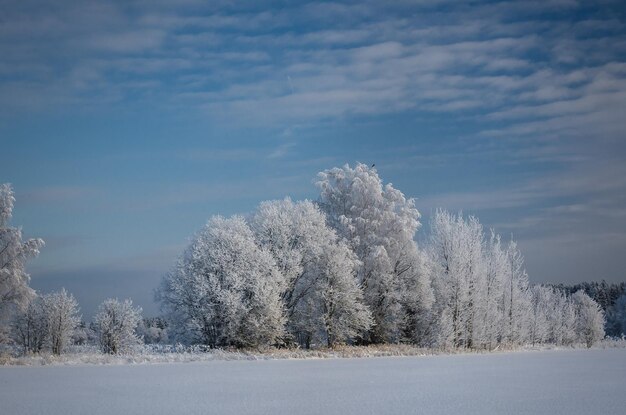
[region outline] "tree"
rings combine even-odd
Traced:
[[[442,347],[493,348],[496,344],[520,345],[529,341],[533,313],[531,295],[522,256],[515,242],[511,241],[506,248],[502,247],[500,237],[492,231],[489,240],[485,236],[482,227],[477,219],[471,216],[466,219],[460,214],[454,215],[439,209],[432,218],[430,239],[427,248],[428,262],[436,298],[434,315],[435,319],[432,342]]]
[[[71,343],[74,333],[80,322],[78,303],[72,295],[67,293],[63,288],[60,292],[48,294],[43,297],[43,301],[47,324],[49,340],[52,353],[59,355],[63,352],[67,345]]]
[[[553,290],[553,294],[550,300],[547,313],[549,330],[548,341],[553,344],[560,345],[572,345],[576,340],[576,318],[575,309],[570,296],[559,290]]]
[[[31,353],[38,353],[42,351],[48,338],[48,320],[45,309],[43,298],[41,296],[37,296],[30,301],[27,307],[17,312],[12,325],[12,337],[14,342],[22,348],[24,354]]]
[[[500,236],[492,229],[490,233],[490,237],[486,244],[484,255],[485,255],[485,302],[483,310],[484,314],[484,341],[483,346],[490,350],[493,349],[500,340],[502,335],[502,322],[503,314],[502,310],[503,300],[503,282],[506,266],[506,254],[502,248]]]
[[[281,298],[287,313],[288,321],[287,326],[292,338],[307,348],[313,342],[324,342],[330,346],[359,337],[371,327],[371,314],[363,302],[363,294],[355,277],[360,263],[347,244],[336,235],[335,231],[327,226],[325,216],[316,205],[307,200],[295,203],[288,199],[262,202],[251,220],[251,226],[255,233],[258,242],[272,254],[281,273]]]
[[[529,340],[532,345],[541,344],[547,342],[550,332],[549,320],[550,315],[553,311],[553,306],[555,294],[553,289],[550,287],[539,285],[531,287],[531,292],[532,314],[529,329]]]
[[[359,263],[353,252],[344,244],[332,244],[327,247],[319,264],[321,268],[319,285],[315,291],[322,313],[322,321],[327,344],[330,347],[361,336],[370,328],[373,322],[371,313],[363,303],[363,293],[356,280],[356,269],[355,264]]]
[[[210,219],[206,226],[198,233],[187,248],[175,267],[163,280],[157,296],[177,332],[179,340],[204,343],[212,347],[222,346],[255,347],[279,343],[284,336],[285,316],[280,297],[284,284],[283,279],[270,252],[258,246],[251,231],[244,218],[237,216],[227,219],[217,216]]]
[[[440,347],[476,347],[486,343],[488,329],[486,308],[487,282],[486,277],[488,273],[483,254],[484,237],[482,227],[476,218],[470,217],[466,220],[460,215],[454,215],[442,210],[437,210],[432,220],[429,252],[438,303],[439,337]]]
[[[592,346],[603,338],[605,334],[604,329],[604,314],[600,306],[583,291],[581,290],[573,294],[572,300],[576,310],[576,328],[578,341],[584,343],[588,348]]]
[[[626,291],[626,282],[616,283],[608,283],[603,280],[599,282],[594,281],[590,282],[584,282],[570,286],[561,284],[552,286],[568,294],[572,294],[580,290],[584,290],[586,294],[590,296],[603,310],[606,318],[605,329],[606,335],[618,337],[626,333],[626,331],[623,331],[618,321],[615,320],[616,316],[615,307],[617,301]]]
[[[528,341],[531,316],[531,304],[528,280],[528,276],[524,268],[524,260],[523,256],[519,250],[515,241],[511,240],[508,245],[506,251],[506,263],[504,279],[503,305],[502,309],[504,326],[503,337],[505,342],[512,345],[521,345]]]
[[[9,226],[15,200],[11,186],[3,183],[0,187],[0,342],[7,340],[9,324],[14,314],[19,310],[24,310],[34,296],[34,292],[28,285],[30,278],[25,271],[25,263],[27,259],[37,256],[44,243],[42,239],[30,239],[23,242],[21,229]]]
[[[140,307],[133,307],[132,301],[128,299],[121,302],[116,299],[107,299],[101,304],[95,317],[95,326],[101,350],[105,353],[113,354],[126,353],[130,351],[132,346],[141,343],[141,340],[137,334],[137,329],[141,319],[141,313],[142,311]]]
[[[420,225],[420,215],[415,207],[413,199],[408,199],[390,184],[383,185],[375,169],[359,163],[353,169],[349,165],[319,172],[316,184],[320,190],[320,206],[327,213],[330,225],[343,237],[347,239],[360,261],[359,278],[364,290],[365,301],[374,316],[374,324],[369,334],[370,342],[399,342],[406,332],[407,322],[417,313],[430,308],[433,300],[430,281],[416,268],[417,246],[413,238]],[[412,295],[407,297],[406,293],[410,288]]]

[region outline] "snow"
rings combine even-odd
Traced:
[[[116,413],[151,414],[273,414],[289,413],[306,414],[447,414],[452,413],[475,414],[622,414],[626,405],[626,349],[593,349],[505,353],[352,359],[221,361],[136,365],[92,365],[27,367],[0,367],[0,414],[109,414]]]

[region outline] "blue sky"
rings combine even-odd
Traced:
[[[12,182],[17,198],[14,220],[28,236],[42,236],[47,243],[39,258],[29,264],[33,287],[46,292],[64,287],[76,294],[87,318],[106,296],[131,297],[151,315],[157,312],[151,293],[190,237],[213,214],[249,213],[261,199],[317,197],[313,179],[318,171],[347,163],[375,163],[381,177],[415,199],[425,222],[418,239],[426,237],[430,213],[438,206],[479,216],[484,225],[519,240],[532,282],[623,281],[626,264],[626,10],[620,1],[577,2],[569,1],[474,2],[461,6],[455,1],[325,2],[84,1],[33,2],[0,1],[0,182]]]

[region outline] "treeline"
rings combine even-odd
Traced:
[[[409,342],[423,347],[490,349],[503,345],[509,346],[546,343],[591,345],[603,337],[604,315],[598,304],[582,291],[570,295],[550,287],[529,286],[521,255],[514,240],[504,244],[494,231],[485,232],[476,218],[436,211],[431,221],[430,238],[419,250],[415,240],[420,217],[413,200],[407,198],[390,184],[383,185],[375,169],[359,164],[353,168],[348,165],[319,173],[316,183],[321,193],[317,202],[284,200],[263,202],[251,216],[213,217],[195,236],[172,270],[163,280],[157,296],[170,323],[171,335],[179,341],[213,346],[255,347],[267,345],[333,346],[338,343],[360,344]]]
[[[142,319],[141,308],[133,306],[130,300],[107,299],[101,304],[93,321],[88,325],[81,319],[78,303],[74,297],[64,289],[60,291],[43,295],[36,293],[29,285],[30,277],[25,270],[25,264],[28,259],[37,256],[44,243],[41,239],[23,240],[21,229],[9,225],[15,200],[13,190],[9,184],[1,184],[0,192],[0,345],[12,344],[18,346],[24,354],[32,353],[49,352],[59,355],[66,352],[69,346],[74,345],[92,344],[98,345],[101,351],[107,353],[120,353],[130,351],[133,346],[144,342],[153,343],[167,343],[167,323],[160,318]]]
[[[615,337],[619,337],[626,334],[626,282],[616,283],[607,283],[604,279],[600,282],[584,282],[574,285],[554,284],[552,286],[566,293],[573,293],[582,290],[594,300],[603,310],[606,316],[605,331],[608,336]]]
[[[29,277],[24,270],[24,260],[37,254],[43,240],[22,241],[20,229],[8,227],[13,205],[13,192],[8,185],[0,186],[0,260],[3,265],[0,282],[0,340],[11,340],[28,352],[50,351],[61,354],[68,344],[90,341],[99,345],[103,352],[118,353],[127,351],[140,342],[178,342],[219,347],[315,347],[348,344],[409,343],[423,347],[487,349],[533,344],[591,345],[604,337],[604,314],[602,308],[583,290],[570,291],[549,286],[530,286],[519,249],[514,241],[505,242],[492,230],[485,231],[477,219],[437,210],[431,219],[429,237],[419,248],[414,239],[421,225],[416,203],[390,184],[383,184],[375,169],[358,163],[354,168],[347,165],[320,172],[315,183],[321,193],[316,201],[263,201],[250,216],[212,217],[192,240],[155,292],[164,314],[163,318],[141,321],[140,310],[129,301],[106,300],[89,327],[79,321],[77,301],[64,291],[39,297],[28,286]]]

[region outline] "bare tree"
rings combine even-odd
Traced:
[[[71,343],[74,333],[80,322],[78,304],[74,297],[64,289],[59,292],[53,293],[43,296],[43,301],[47,322],[49,341],[52,353],[59,355],[63,353],[64,349]]]
[[[141,321],[141,307],[133,307],[132,301],[128,299],[121,302],[116,299],[106,299],[100,306],[97,314],[95,318],[95,325],[101,350],[106,353],[113,354],[126,353],[131,351],[132,346],[141,343],[141,339],[137,334],[137,330],[138,326]]]
[[[12,328],[12,337],[14,342],[22,348],[24,354],[41,352],[45,346],[48,338],[48,319],[46,315],[43,297],[37,296],[31,300],[27,307],[18,311],[13,321]]]

